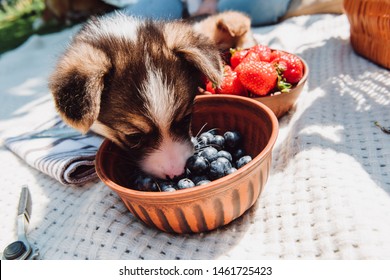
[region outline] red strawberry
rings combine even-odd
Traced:
[[[224,78],[220,86],[216,89],[216,93],[220,94],[224,94],[239,95],[246,96],[247,94],[246,90],[241,83],[237,76],[237,73],[234,71],[232,69],[229,65],[225,65],[224,68]]]
[[[206,91],[210,92],[210,93],[214,94],[216,93],[215,90],[215,86],[211,81],[207,81],[206,86]]]
[[[278,61],[276,60],[279,59],[282,53],[282,51],[276,50],[272,50],[271,55],[271,60],[269,60],[273,63]]]
[[[234,68],[239,65],[246,56],[248,54],[248,50],[244,49],[243,50],[235,49],[231,49],[230,52],[231,53],[230,64],[233,70]]]
[[[257,61],[251,61],[245,62],[245,61],[235,68],[239,79],[244,87],[251,91],[253,94],[262,96],[267,94],[273,89],[274,89],[277,83],[278,75],[273,65],[267,62]]]
[[[288,53],[281,51],[274,51],[273,54],[274,60],[273,58],[273,63],[278,63],[278,67],[280,71],[281,69],[282,75],[286,80],[288,83],[295,84],[299,82],[303,75],[303,64],[302,62],[296,55]]]
[[[231,49],[231,55],[230,64],[233,70],[234,69],[244,60],[249,61],[247,60],[256,61],[263,61],[270,62],[271,60],[271,55],[272,51],[271,50],[268,46],[262,45],[257,45],[255,46],[254,46],[249,49],[239,50]]]
[[[253,52],[257,54],[260,61],[270,62],[271,60],[271,55],[272,51],[271,50],[268,46],[262,45],[256,45],[249,49],[250,52]]]
[[[257,61],[270,62],[271,58],[271,49],[270,49],[266,46],[261,45],[257,45],[249,49],[247,54],[243,60],[241,62]]]
[[[261,61],[260,55],[257,53],[253,51],[249,50],[247,55],[245,57],[241,62],[246,62],[246,63],[251,61],[255,61],[256,62]]]

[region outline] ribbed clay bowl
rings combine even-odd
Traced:
[[[196,97],[192,125],[192,130],[195,135],[207,123],[206,129],[219,128],[222,133],[228,130],[238,130],[243,136],[245,150],[254,157],[252,161],[234,173],[204,185],[173,192],[143,192],[128,188],[128,175],[131,170],[126,169],[126,165],[122,150],[108,140],[104,141],[97,154],[96,161],[97,174],[104,183],[118,194],[132,214],[148,225],[167,232],[185,233],[209,231],[229,223],[240,216],[254,204],[260,195],[268,179],[271,164],[272,152],[278,133],[278,123],[277,119],[270,109],[259,102],[244,97],[225,95],[208,95]]]

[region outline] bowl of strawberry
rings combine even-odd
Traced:
[[[257,45],[247,49],[231,49],[229,52],[222,54],[225,62],[224,69],[224,78],[221,84],[217,87],[209,81],[206,81],[205,89],[201,89],[201,94],[217,94],[238,95],[252,98],[264,104],[270,108],[278,118],[286,114],[295,104],[306,82],[309,71],[307,64],[300,56],[283,51],[272,49],[264,45]]]
[[[148,226],[167,232],[178,233],[192,233],[209,231],[228,224],[242,215],[259,199],[268,179],[272,162],[272,151],[278,135],[278,120],[272,111],[265,105],[249,98],[231,95],[202,95],[196,97],[193,110],[191,125],[194,147],[194,154],[188,158],[183,175],[178,178],[162,180],[141,172],[135,166],[130,163],[131,154],[127,154],[111,141],[105,140],[100,147],[96,156],[96,171],[100,179],[119,196],[132,214]]]

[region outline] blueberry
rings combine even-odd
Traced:
[[[211,140],[210,145],[213,145],[217,150],[221,150],[224,149],[225,142],[225,138],[223,136],[219,135],[215,135],[213,139]]]
[[[144,191],[159,191],[158,185],[152,177],[144,175],[141,175],[137,177],[135,181],[135,187],[137,190]]]
[[[218,128],[212,128],[214,129],[210,129],[210,130],[206,132],[210,133],[215,136],[215,135],[219,135],[218,134],[217,132]]]
[[[189,158],[188,159],[186,163],[186,167],[189,169],[192,174],[198,175],[203,174],[207,172],[210,166],[209,161],[202,156],[196,155],[194,155]]]
[[[197,175],[199,176],[194,176],[190,179],[196,184],[194,185],[199,185],[197,184],[201,181],[208,180],[210,179],[205,175]]]
[[[230,161],[224,157],[220,157],[216,160],[220,162],[224,165],[224,171],[226,174],[227,170],[228,170],[233,167],[232,166],[232,165]]]
[[[237,169],[238,169],[250,162],[252,160],[251,156],[247,155],[242,157],[236,161],[236,165]]]
[[[232,155],[227,151],[223,150],[219,150],[217,154],[218,158],[223,157],[227,159],[231,162],[232,162],[233,158],[232,160]]]
[[[240,148],[237,149],[232,152],[232,155],[233,159],[237,160],[242,157],[246,155],[246,153],[244,149]]]
[[[212,162],[211,162],[210,166],[209,177],[213,180],[215,180],[223,177],[224,175],[225,177],[225,168],[226,168],[224,163],[220,161],[216,160]]]
[[[177,188],[180,189],[184,189],[191,188],[195,186],[194,182],[188,178],[183,178],[185,179],[181,179],[177,184]]]
[[[159,183],[159,187],[162,192],[172,192],[177,190],[174,188],[174,184],[171,182],[167,181],[163,181]]]
[[[210,180],[202,180],[200,181],[195,185],[198,186],[207,184],[211,182]]]
[[[215,136],[211,133],[209,132],[205,132],[201,134],[200,135],[198,141],[200,144],[205,145],[209,145],[213,139],[214,137]]]
[[[231,168],[228,170],[227,169],[226,175],[232,174],[233,173],[237,171],[237,169],[233,167]]]
[[[236,131],[227,131],[226,133],[225,131],[223,138],[224,136],[225,142],[225,147],[231,150],[237,148],[241,143],[242,138],[240,133]]]
[[[208,145],[207,141],[208,143],[208,139],[205,137],[200,137],[200,135],[197,139],[198,141],[198,145],[197,147],[199,148],[207,146]]]
[[[215,148],[210,146],[203,149],[199,154],[199,156],[201,156],[208,160],[209,164],[210,163],[218,158],[217,154],[218,152],[219,151]]]
[[[162,191],[165,192],[174,192],[177,190],[173,187],[169,187],[167,188],[166,188]]]

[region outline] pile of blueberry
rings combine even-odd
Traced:
[[[246,153],[242,146],[242,137],[240,133],[236,131],[228,131],[221,135],[217,134],[217,130],[215,129],[202,133],[197,137],[192,137],[196,152],[187,161],[185,174],[175,180],[160,180],[149,176],[149,175],[141,173],[135,178],[131,185],[132,188],[142,191],[153,191],[172,192],[177,190],[191,188],[197,186],[203,185],[232,173],[252,160],[252,157]]]

